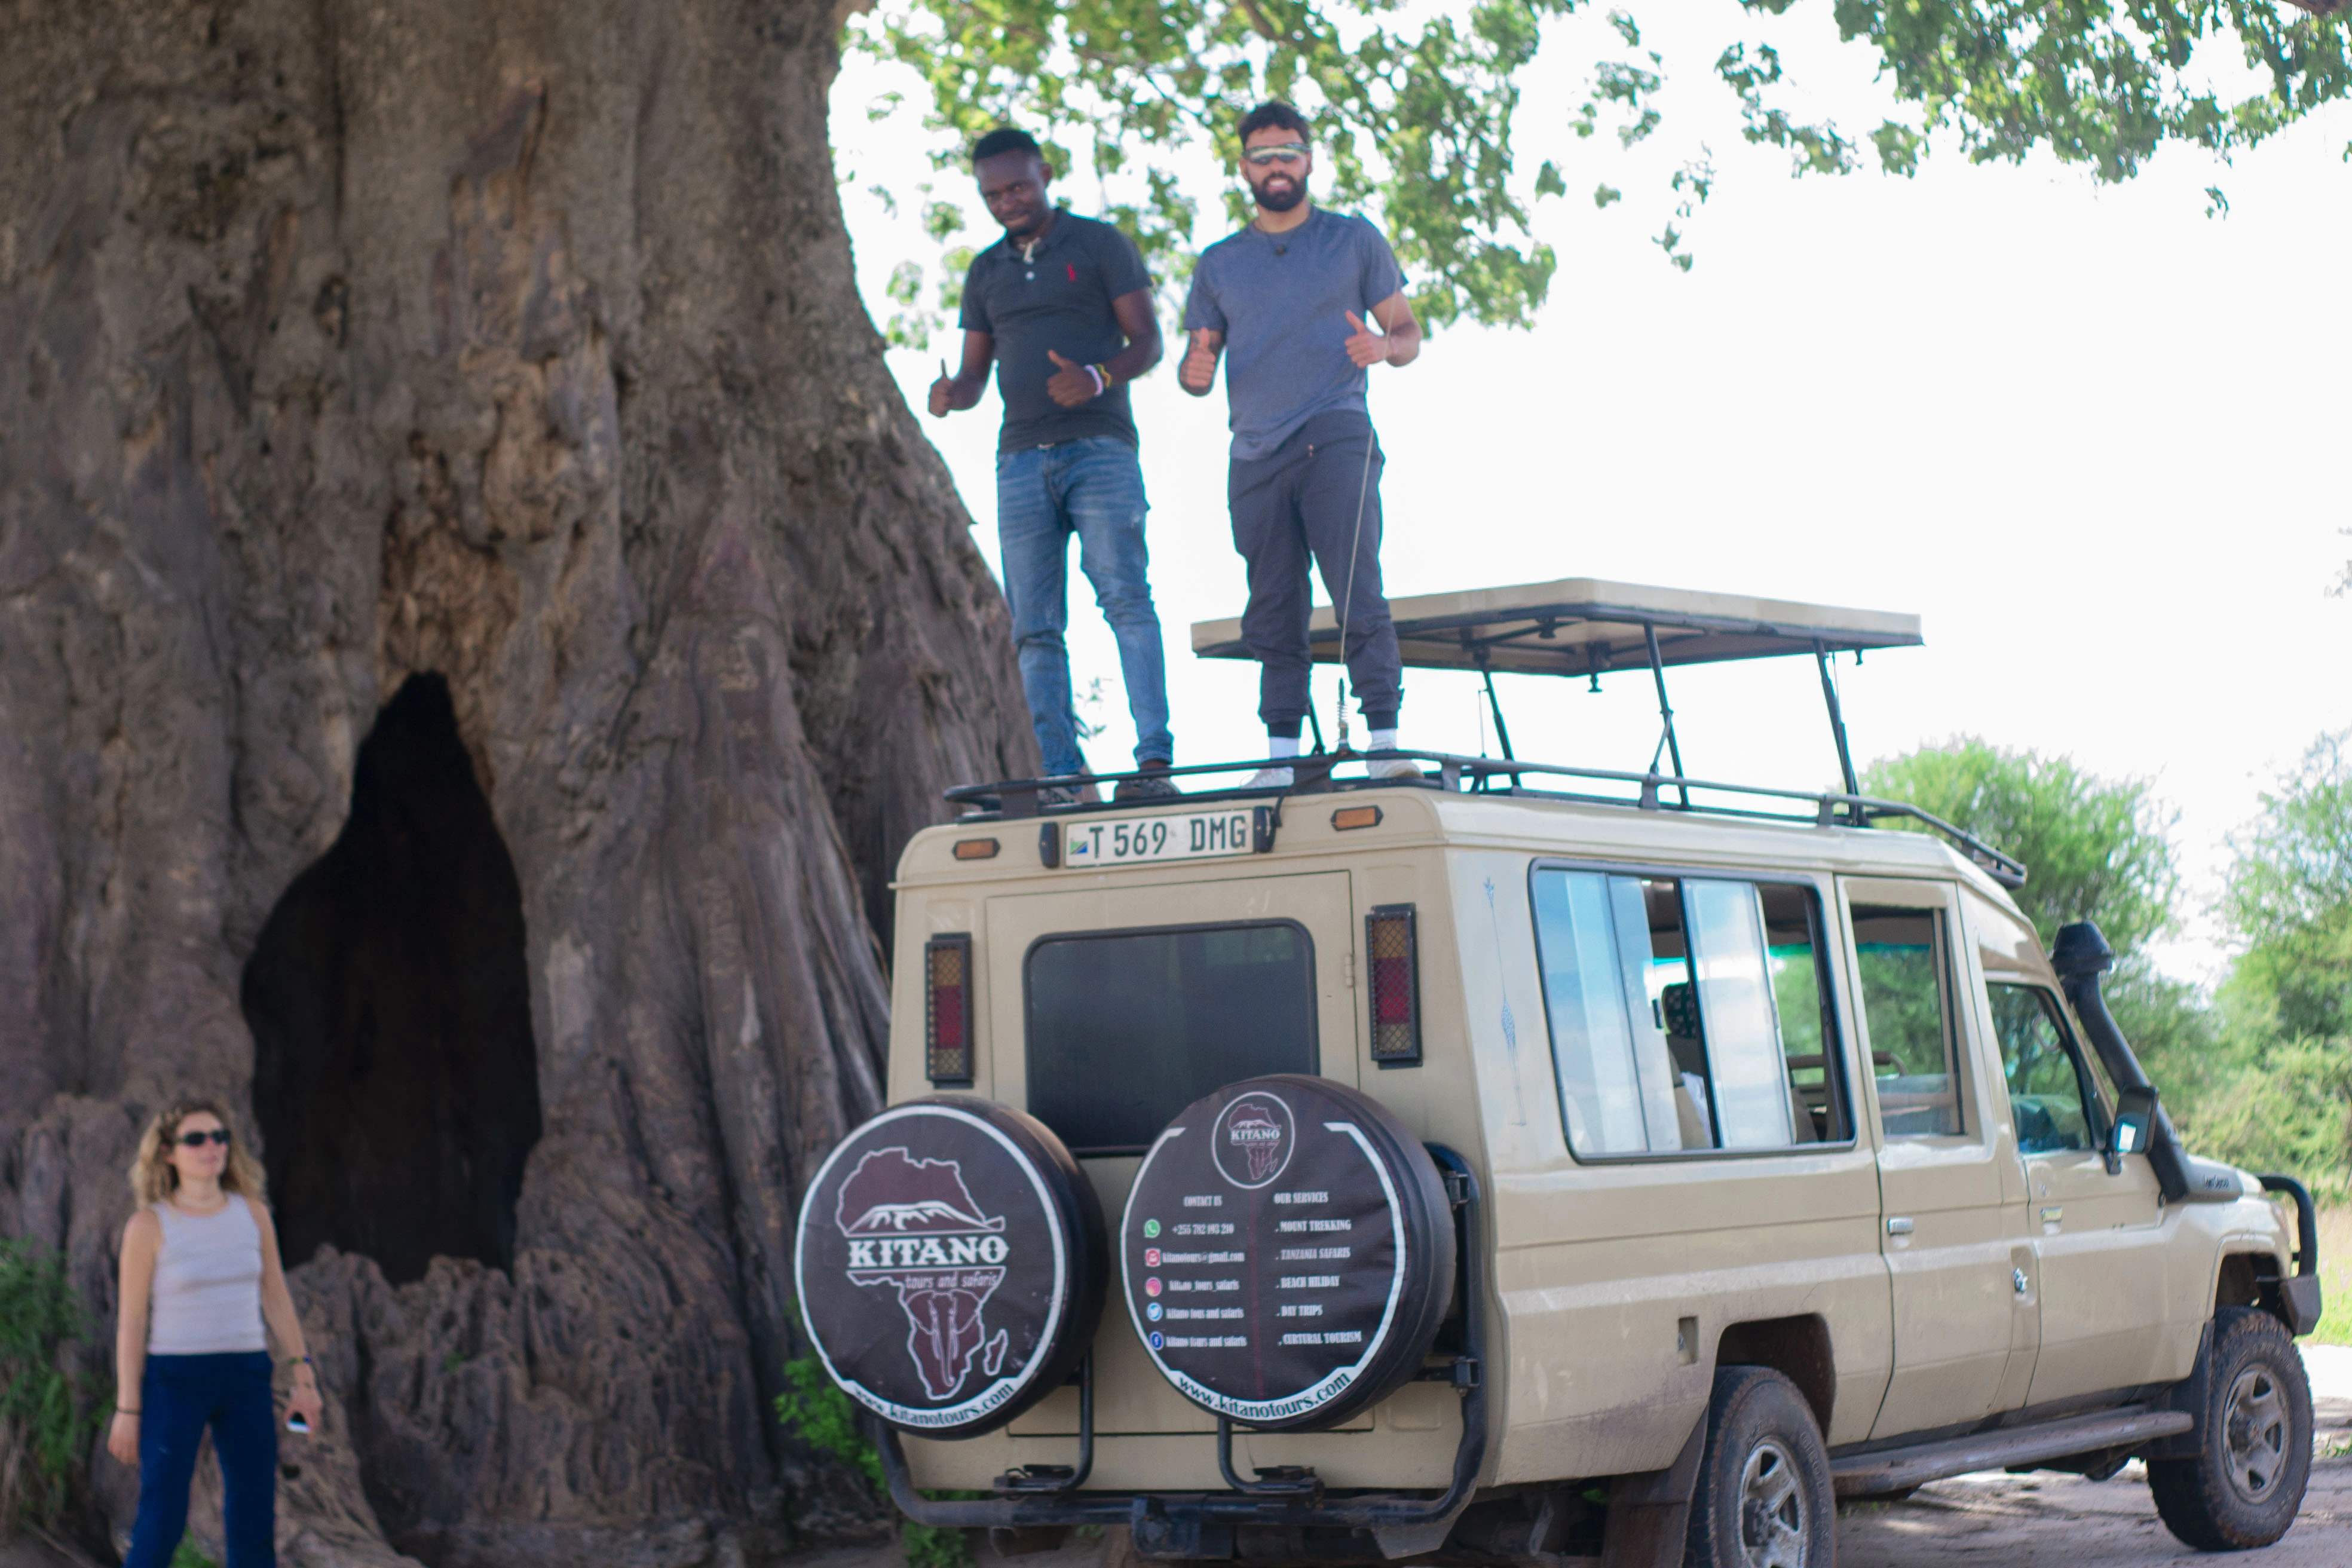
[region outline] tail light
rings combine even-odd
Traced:
[[[1370,1009],[1370,1056],[1378,1067],[1419,1065],[1422,1058],[1414,905],[1377,906],[1366,916],[1366,948],[1369,962]]]
[[[925,946],[927,1075],[933,1086],[970,1086],[973,1078],[971,1041],[972,998],[971,984],[971,937],[964,932],[934,937]]]

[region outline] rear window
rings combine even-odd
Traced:
[[[1270,1073],[1316,1073],[1318,1067],[1313,948],[1307,931],[1291,921],[1273,921],[1049,936],[1033,945],[1024,963],[1028,1109],[1080,1156],[1141,1152],[1185,1105],[1234,1080]]]

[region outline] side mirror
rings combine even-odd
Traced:
[[[2104,1161],[2110,1174],[2120,1173],[2123,1156],[2147,1151],[2158,1113],[2158,1097],[2153,1087],[2126,1089],[2119,1092],[2116,1114]]]

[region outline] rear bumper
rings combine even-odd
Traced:
[[[916,1485],[897,1431],[876,1422],[871,1428],[894,1503],[910,1519],[932,1527],[1020,1530],[1088,1524],[1128,1524],[1139,1554],[1153,1557],[1216,1558],[1232,1556],[1234,1529],[1244,1525],[1370,1530],[1390,1557],[1435,1549],[1452,1521],[1471,1500],[1486,1456],[1488,1411],[1478,1186],[1465,1162],[1447,1149],[1432,1146],[1454,1204],[1462,1290],[1462,1354],[1422,1375],[1449,1383],[1460,1394],[1461,1427],[1448,1485],[1442,1492],[1327,1489],[1310,1469],[1257,1469],[1255,1481],[1242,1478],[1233,1464],[1231,1425],[1221,1417],[1214,1440],[1223,1492],[1087,1489],[1093,1460],[1091,1366],[1081,1372],[1081,1427],[1077,1464],[1066,1469],[1035,1467],[998,1476],[992,1498],[953,1500],[927,1498]]]

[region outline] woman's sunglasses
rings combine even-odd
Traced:
[[[231,1132],[226,1129],[182,1131],[175,1140],[180,1145],[192,1149],[199,1148],[208,1142],[226,1147],[231,1142]]]

